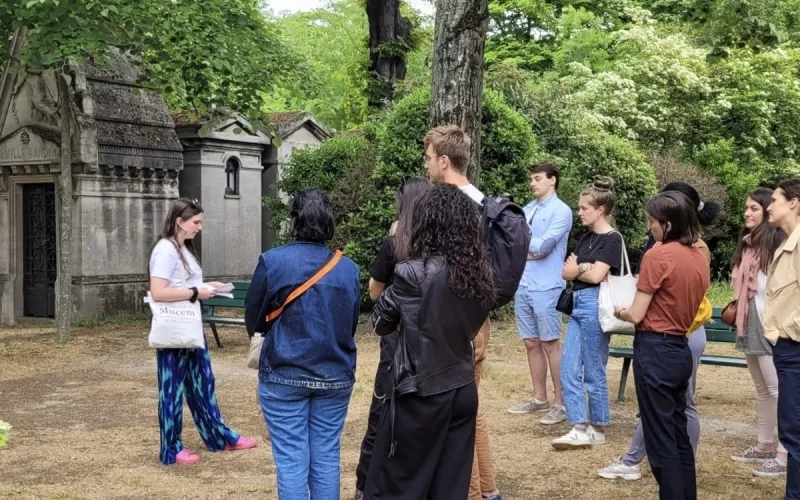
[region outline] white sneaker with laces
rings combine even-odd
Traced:
[[[589,436],[592,441],[592,444],[600,445],[601,444],[605,444],[606,442],[605,432],[599,430],[595,428],[591,425],[588,425],[586,432]]]
[[[584,430],[581,430],[574,427],[568,433],[552,441],[552,446],[558,450],[565,450],[575,448],[587,448],[592,446],[592,440],[588,433]]]
[[[568,419],[566,414],[565,407],[561,405],[554,404],[550,409],[546,415],[540,419],[540,423],[544,425],[554,425],[562,422]]]
[[[639,480],[641,477],[640,465],[627,465],[623,463],[621,456],[612,459],[606,467],[597,471],[597,473],[600,477],[608,479],[616,479],[620,478],[626,480]]]

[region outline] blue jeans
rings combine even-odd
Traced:
[[[273,383],[259,382],[259,399],[271,438],[273,458],[277,469],[278,500],[340,500],[340,439],[353,387],[341,389],[313,389]]]
[[[800,500],[800,383],[800,343],[784,338],[778,340],[773,349],[773,358],[779,381],[778,424],[779,440],[788,451],[787,475],[785,496],[785,500]]]
[[[562,389],[568,420],[571,425],[588,423],[600,425],[610,424],[610,409],[606,371],[609,348],[609,336],[601,330],[598,314],[598,303],[599,287],[596,286],[573,292],[573,311],[569,320],[563,346],[560,374]],[[589,402],[587,415],[586,392]]]

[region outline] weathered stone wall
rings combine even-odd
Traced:
[[[194,147],[187,145],[184,157],[184,169],[180,174],[181,196],[199,199],[204,209],[204,226],[199,241],[204,277],[222,280],[247,280],[252,274],[257,258],[261,251],[262,228],[261,211],[261,159],[262,147],[244,144],[206,145],[198,144]],[[240,162],[239,195],[226,195],[226,181],[225,164],[232,155]]]
[[[75,312],[77,316],[119,315],[140,312],[143,308],[142,299],[146,293],[146,275],[150,250],[158,238],[171,203],[178,197],[177,171],[101,167],[98,174],[75,175],[73,270],[73,285]]]

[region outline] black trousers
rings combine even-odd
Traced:
[[[653,474],[659,485],[659,499],[664,500],[697,500],[697,493],[694,453],[687,433],[686,394],[693,367],[692,357],[686,336],[647,332],[637,332],[635,336],[633,358],[634,376],[646,451]]]
[[[362,491],[366,488],[367,476],[373,451],[375,439],[379,424],[384,400],[382,396],[386,396],[388,371],[393,359],[398,339],[397,332],[381,337],[380,344],[380,354],[378,366],[375,377],[373,397],[371,402],[366,433],[362,441],[359,460],[356,471],[356,489]]]
[[[778,429],[780,442],[785,446],[788,452],[787,475],[785,495],[785,500],[800,500],[800,343],[787,339],[779,339],[773,350],[773,357],[778,377],[779,388],[778,405]]]
[[[462,500],[467,499],[473,462],[476,420],[478,405],[478,393],[475,385],[472,381],[469,385],[444,393],[427,397],[412,395],[398,397],[396,401],[394,439],[396,443],[394,454],[389,458],[391,439],[391,420],[388,413],[389,404],[385,405],[375,442],[374,452],[370,465],[364,496],[365,500]]]

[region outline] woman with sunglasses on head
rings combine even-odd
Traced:
[[[413,177],[406,180],[398,187],[395,197],[395,205],[397,217],[370,268],[369,292],[371,300],[377,300],[386,287],[392,285],[396,261],[396,241],[400,242],[401,247],[410,243],[410,235],[406,234],[410,230],[414,207],[420,196],[432,187],[430,181],[421,177]],[[365,486],[383,402],[386,395],[386,380],[397,343],[397,333],[391,333],[380,337],[380,355],[376,374],[372,401],[370,407],[366,433],[362,441],[360,456],[356,471],[356,493],[353,500],[362,500]],[[410,250],[400,247],[400,252],[407,255]],[[396,234],[399,227],[401,234]]]
[[[658,483],[660,499],[697,499],[694,453],[687,429],[686,396],[693,370],[693,361],[686,334],[690,329],[710,284],[710,267],[706,255],[695,245],[700,236],[700,228],[695,207],[688,197],[677,191],[668,191],[655,196],[647,204],[648,226],[655,240],[663,244],[645,253],[637,282],[637,291],[631,306],[627,308],[615,307],[616,317],[636,325],[633,359],[634,377],[644,439],[651,468]]]
[[[772,202],[773,189],[759,188],[749,193],[745,203],[744,228],[737,248],[732,259],[732,280],[734,288],[737,333],[736,348],[745,354],[745,359],[756,389],[758,424],[758,439],[756,444],[730,457],[735,461],[761,464],[752,473],[760,477],[780,477],[786,475],[787,451],[779,441],[776,451],[774,444],[774,436],[777,424],[778,378],[772,356],[772,348],[764,336],[762,322],[766,290],[767,273],[776,251],[784,239],[783,231],[769,224],[767,211]]]
[[[211,366],[210,356],[207,346],[202,349],[156,349],[159,391],[158,412],[161,444],[160,459],[163,464],[195,464],[200,458],[184,447],[181,437],[183,418],[183,404],[184,394],[202,439],[210,451],[241,450],[255,447],[258,441],[241,436],[225,425],[221,416],[215,392],[215,381]],[[205,300],[214,296],[213,289],[223,285],[214,281],[204,286],[202,270],[192,241],[203,229],[203,208],[195,201],[181,198],[173,203],[168,213],[159,239],[151,251],[149,263],[149,292],[154,301],[171,302]]]

